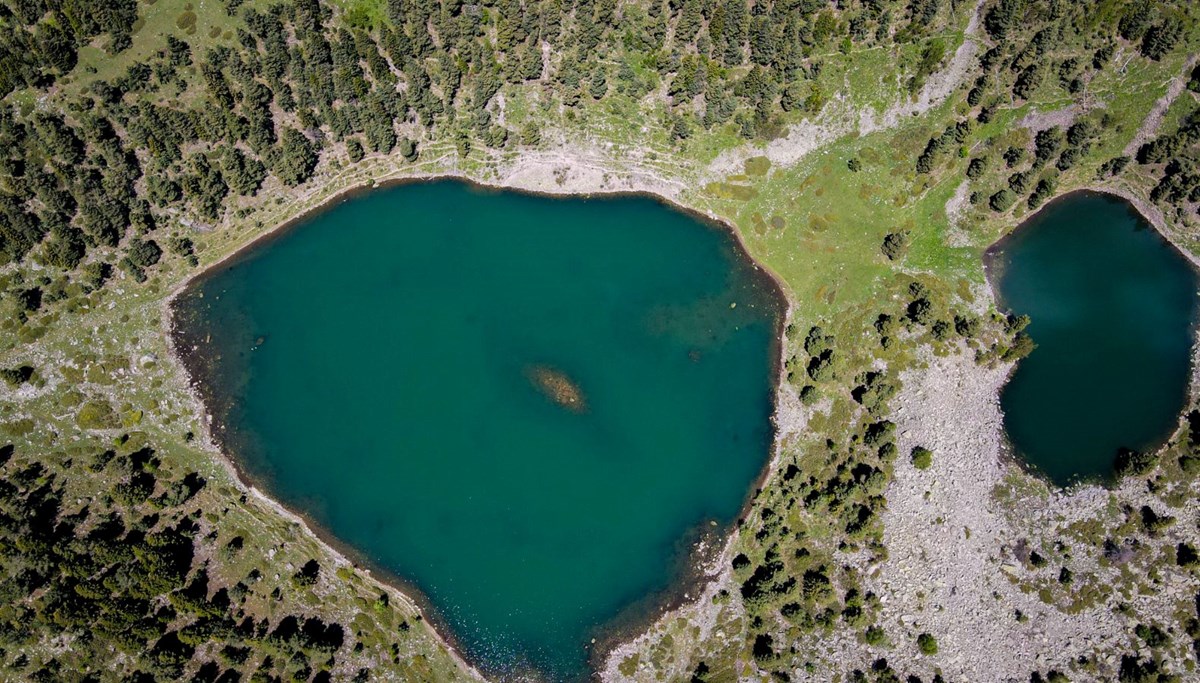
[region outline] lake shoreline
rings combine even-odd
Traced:
[[[982,251],[983,271],[993,303],[1001,313],[1013,314],[1000,291],[999,282],[1005,271],[1005,256],[1009,246],[1025,232],[1051,206],[1080,197],[1097,197],[1120,203],[1142,223],[1151,229],[1155,236],[1188,266],[1194,275],[1200,277],[1200,258],[1183,248],[1171,234],[1162,212],[1127,189],[1106,185],[1092,185],[1074,189],[1055,196],[1027,215]],[[1030,476],[1057,490],[1068,492],[1098,486],[1107,490],[1120,486],[1120,481],[1112,475],[1077,476],[1063,484],[1054,481],[1049,474],[1030,461],[1013,442],[1006,428],[1001,433],[1001,456]],[[1178,430],[1178,424],[1188,409],[1200,396],[1200,310],[1194,310],[1188,329],[1191,338],[1187,388],[1183,404],[1176,416],[1175,424],[1144,450],[1158,452],[1168,445],[1171,437]],[[998,397],[1003,395],[1019,366],[1019,361],[1011,367],[997,393]]]
[[[989,254],[994,249],[1005,244],[1025,224],[1039,215],[1052,204],[1079,194],[1104,195],[1122,200],[1140,216],[1147,224],[1200,274],[1200,257],[1183,247],[1169,229],[1164,215],[1155,205],[1139,197],[1128,189],[1114,185],[1104,184],[1094,184],[1080,187],[1058,194],[1042,203],[1037,209],[1021,217],[1018,223],[1010,228],[983,250],[985,262],[985,275],[987,275]]]
[[[709,519],[690,529],[680,540],[699,536],[709,540],[692,546],[671,563],[677,566],[664,590],[643,597],[594,630],[594,645],[586,646],[591,677],[603,671],[602,664],[619,645],[642,633],[664,615],[690,602],[722,574],[711,565],[727,555],[735,538],[735,529],[751,508],[759,490],[777,466],[780,449],[780,403],[785,387],[783,367],[786,355],[785,332],[793,304],[781,279],[752,256],[741,233],[731,222],[687,206],[645,185],[642,189],[583,190],[573,186],[560,192],[479,181],[458,171],[439,173],[420,173],[367,181],[333,193],[330,197],[246,241],[212,263],[186,275],[161,302],[161,318],[170,357],[184,369],[184,388],[203,410],[201,442],[245,491],[295,523],[330,551],[337,560],[362,569],[378,583],[424,617],[434,635],[457,662],[481,681],[491,672],[503,676],[532,674],[537,679],[539,672],[510,671],[490,672],[468,660],[451,627],[425,594],[411,582],[372,561],[302,511],[292,509],[269,494],[269,487],[238,464],[226,439],[217,433],[224,426],[213,423],[215,398],[206,393],[197,378],[201,375],[197,363],[206,362],[196,348],[182,348],[183,334],[178,325],[176,305],[182,293],[219,272],[221,266],[231,266],[265,244],[339,204],[372,191],[405,185],[449,180],[463,183],[475,190],[518,193],[555,199],[574,198],[643,197],[687,216],[709,228],[729,231],[738,257],[751,266],[755,278],[769,286],[780,307],[775,317],[772,344],[770,400],[771,445],[757,476],[743,498],[736,519],[715,529],[715,539],[704,534],[710,529]]]
[[[288,506],[270,493],[270,484],[241,465],[224,433],[225,425],[214,420],[216,397],[206,390],[203,382],[198,379],[201,365],[208,361],[195,347],[181,351],[184,334],[176,323],[175,298],[180,291],[173,294],[163,312],[167,327],[166,343],[173,359],[185,369],[186,391],[205,409],[201,422],[204,433],[198,438],[204,447],[246,493],[285,519],[299,525],[305,534],[316,540],[341,564],[363,571],[393,598],[397,598],[416,612],[421,619],[428,622],[435,638],[465,670],[472,672],[479,681],[489,681],[478,667],[468,661],[448,624],[421,590],[399,575],[393,574],[350,545],[343,542],[308,513]]]

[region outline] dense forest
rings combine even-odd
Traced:
[[[919,41],[947,11],[944,1],[841,3],[840,8],[820,0],[755,3],[686,1],[620,5],[613,1],[461,3],[388,1],[384,17],[336,17],[329,6],[306,0],[254,9],[227,2],[236,17],[236,45],[199,49],[173,36],[151,60],[132,65],[121,77],[74,88],[56,85],[76,68],[78,48],[96,42],[114,57],[128,47],[137,17],[135,2],[58,3],[33,1],[4,2],[0,43],[0,94],[27,91],[54,93],[58,108],[21,106],[10,96],[0,113],[0,136],[10,143],[0,158],[1,252],[10,262],[32,257],[90,287],[100,286],[115,265],[139,281],[166,250],[188,257],[189,239],[171,233],[183,215],[211,223],[223,217],[229,196],[256,194],[269,176],[289,187],[306,181],[322,154],[344,150],[353,162],[369,152],[417,157],[421,138],[454,137],[461,153],[537,140],[537,128],[510,132],[493,119],[493,100],[503,84],[536,82],[551,90],[564,106],[604,97],[611,89],[638,98],[665,82],[675,136],[733,121],[745,137],[773,135],[784,111],[820,111],[826,95],[808,84],[821,67],[821,52],[882,43]],[[912,82],[915,89],[941,59],[944,48],[935,41]],[[616,54],[627,55],[616,70],[605,65]]]
[[[6,0],[0,7],[0,77],[0,137],[8,143],[0,157],[0,252],[7,261],[31,259],[51,268],[48,283],[7,294],[27,310],[65,296],[68,280],[85,289],[100,287],[116,267],[140,282],[165,252],[193,260],[191,240],[180,224],[220,222],[235,197],[257,194],[269,179],[290,187],[307,181],[323,154],[345,154],[352,163],[370,152],[416,159],[423,139],[455,139],[460,153],[538,142],[537,126],[509,131],[494,116],[496,95],[505,84],[538,84],[566,108],[616,92],[629,97],[666,96],[667,125],[677,138],[728,124],[747,139],[777,136],[789,112],[819,113],[829,96],[816,82],[825,53],[889,44],[920,43],[922,56],[906,78],[913,93],[946,58],[944,41],[926,37],[942,28],[951,3],[941,0],[827,2],[806,0],[746,3],[697,0],[622,4],[601,0],[484,3],[388,1],[382,16],[352,12],[340,17],[315,0],[250,7],[227,1],[236,41],[200,49],[172,35],[151,59],[133,64],[119,78],[62,86],[77,66],[79,47],[95,43],[115,57],[128,47],[138,20],[136,3]],[[981,56],[979,74],[965,98],[985,124],[998,104],[1029,96],[1031,89],[1053,77],[1074,93],[1114,55],[1116,33],[1133,42],[1148,59],[1162,58],[1185,34],[1181,17],[1153,3],[1101,4],[1108,16],[1092,13],[1087,3],[1004,1],[989,7],[982,22],[996,45]],[[1140,163],[1167,162],[1160,194],[1171,199],[1200,194],[1193,160],[1195,138],[1185,130],[1140,152]],[[1034,170],[1051,160],[1063,171],[1081,157],[1098,128],[1084,121],[1067,131],[1044,132],[1038,141]],[[1031,206],[1051,195],[1054,181],[1019,173],[987,199],[999,211],[1032,190]],[[916,162],[918,172],[928,172],[939,156],[963,143],[975,122],[968,118],[931,140]],[[13,93],[48,93],[57,107],[35,106]],[[1086,54],[1061,55],[1063,40],[1081,44]],[[1107,169],[1118,172],[1128,161],[1117,158]],[[188,9],[177,20],[186,26]]]
[[[0,0],[0,299],[12,314],[1,327],[9,334],[115,282],[143,283],[167,260],[197,268],[196,235],[237,216],[243,198],[298,193],[323,163],[389,155],[399,163],[416,163],[433,142],[451,141],[461,159],[540,144],[539,125],[508,126],[497,100],[505,87],[535,88],[557,107],[570,111],[616,97],[661,103],[660,125],[681,149],[702,132],[726,131],[742,142],[775,140],[801,117],[817,117],[837,94],[822,88],[820,76],[834,56],[875,48],[911,47],[916,59],[897,66],[907,92],[915,95],[951,56],[944,35],[968,7],[964,0],[485,0],[395,0],[342,3],[223,0],[228,26],[208,36],[194,30],[197,10],[188,3],[170,20],[183,36],[167,35],[156,53],[102,79],[84,58],[88,49],[120,62],[154,0]],[[209,489],[203,476],[162,462],[153,445],[125,435],[112,446],[41,454],[0,448],[0,658],[23,679],[46,680],[318,681],[330,679],[346,657],[363,650],[360,628],[309,612],[272,611],[282,589],[261,590],[259,569],[221,588],[210,587],[210,567],[238,556],[245,540],[218,525],[199,502]],[[805,404],[844,389],[863,412],[843,442],[826,441],[818,468],[789,461],[759,501],[755,522],[732,566],[742,602],[749,622],[747,644],[758,667],[786,681],[791,647],[774,639],[781,623],[799,635],[850,627],[870,646],[885,641],[870,615],[879,602],[818,543],[799,537],[784,521],[792,508],[821,509],[825,534],[855,552],[884,557],[880,519],[891,469],[900,457],[927,468],[930,451],[899,452],[886,408],[898,385],[883,372],[852,366],[848,358],[918,338],[936,345],[974,342],[983,363],[1017,359],[1033,349],[1022,318],[979,317],[942,288],[914,279],[894,287],[892,306],[870,310],[866,331],[852,340],[816,326],[790,329],[786,373]],[[955,93],[953,120],[937,129],[904,164],[924,183],[965,164],[971,203],[997,213],[1036,208],[1055,194],[1060,176],[1078,167],[1113,123],[1102,111],[1038,131],[1028,145],[974,145],[1001,108],[1027,100],[1049,83],[1069,97],[1084,91],[1098,73],[1170,57],[1196,28],[1186,4],[1131,0],[987,0],[981,13],[985,47],[971,64],[968,86]],[[1200,199],[1200,106],[1128,155],[1103,159],[1101,180],[1140,169],[1154,178],[1153,199],[1193,214]],[[1163,680],[1156,646],[1119,663],[1121,681]],[[285,588],[301,593],[330,572],[314,560],[286,573]],[[896,226],[879,247],[888,262],[903,260],[912,232]],[[381,641],[398,666],[410,623],[400,619]],[[63,656],[24,654],[46,641],[58,642],[91,670],[63,663]],[[22,365],[2,371],[12,389],[39,382],[38,369]],[[116,427],[114,415],[79,405],[79,426]],[[886,659],[853,680],[901,680]],[[76,485],[87,478],[112,484],[105,493],[87,498]],[[1200,643],[1196,613],[1175,638]],[[1195,559],[1194,547],[1180,548],[1180,567]],[[692,680],[715,680],[701,661]],[[385,613],[388,598],[381,594],[368,610]],[[1200,93],[1200,66],[1186,86]],[[937,652],[931,635],[919,648]]]
[[[161,461],[150,446],[117,449],[68,459],[66,469],[77,469],[82,477],[112,475],[117,482],[106,499],[79,504],[67,498],[68,478],[39,461],[17,457],[11,446],[0,451],[4,464],[0,492],[0,566],[3,570],[0,640],[7,670],[33,681],[100,680],[100,671],[72,670],[53,659],[36,664],[24,650],[44,637],[61,637],[73,653],[72,661],[99,664],[119,655],[135,661],[124,680],[148,681],[180,678],[198,649],[218,643],[209,660],[193,670],[192,681],[236,681],[254,648],[267,653],[248,680],[272,680],[273,666],[290,671],[292,680],[330,680],[331,656],[347,638],[342,626],[302,615],[284,615],[274,623],[247,615],[241,607],[262,577],[256,570],[232,587],[210,591],[208,571],[196,552],[206,547],[198,538],[209,534],[208,546],[216,536],[193,499],[207,482],[193,471],[177,478],[160,471]],[[299,586],[314,583],[321,569],[314,561],[298,570],[292,580]],[[219,551],[230,555],[241,551],[241,540],[234,536]]]

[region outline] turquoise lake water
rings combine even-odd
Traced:
[[[732,524],[769,455],[781,298],[771,280],[755,268],[728,232],[643,197],[557,199],[488,191],[444,180],[377,190],[338,204],[242,254],[194,283],[176,302],[180,349],[199,346],[186,360],[215,414],[218,436],[251,477],[365,559],[419,588],[471,662],[498,673],[534,670],[555,681],[587,677],[588,643],[616,619],[635,621],[664,597],[698,532]],[[557,404],[534,378],[548,371],[580,392],[584,409]]]
[[[1064,485],[1080,479],[1103,480],[1112,477],[1115,456],[1119,448],[1152,449],[1161,444],[1176,425],[1186,399],[1197,304],[1198,277],[1187,261],[1123,200],[1095,193],[1073,193],[1053,202],[992,249],[989,260],[992,281],[1003,306],[1017,314],[1028,314],[1032,321],[1027,331],[1039,347],[1020,362],[1001,395],[1006,430],[1017,451],[1055,482]]]

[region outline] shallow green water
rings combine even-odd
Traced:
[[[1197,299],[1197,276],[1188,263],[1123,200],[1092,193],[1074,193],[1052,203],[994,249],[990,259],[993,281],[1003,304],[1017,314],[1028,314],[1032,321],[1027,331],[1039,347],[1020,363],[1001,395],[1006,429],[1015,447],[1028,461],[1060,485],[1082,478],[1110,478],[1118,448],[1146,449],[1158,446],[1171,432],[1185,403]]]
[[[768,455],[780,296],[725,232],[645,198],[555,199],[483,191],[450,181],[382,189],[339,205],[240,257],[191,288],[176,305],[183,350],[200,345],[188,363],[209,394],[226,443],[253,477],[381,568],[412,582],[428,597],[472,661],[501,672],[533,667],[557,680],[587,675],[585,644],[624,610],[667,588],[690,538],[734,519]],[[554,403],[531,378],[539,367],[561,373],[583,392],[584,411]]]

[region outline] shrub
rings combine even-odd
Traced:
[[[932,303],[926,298],[922,296],[916,299],[909,304],[906,309],[907,318],[918,324],[925,325],[931,323],[933,319]]]
[[[417,146],[410,138],[401,138],[399,145],[400,154],[406,159],[404,160],[411,162],[416,160],[418,156]]]
[[[802,387],[799,392],[799,398],[803,405],[811,405],[816,402],[819,396],[815,386],[808,384]]]
[[[986,169],[986,158],[978,157],[973,159],[969,162],[966,174],[969,179],[975,179],[982,175]]]
[[[362,160],[365,156],[365,152],[360,141],[356,138],[352,138],[347,141],[346,146],[349,159],[352,163],[356,163]]]
[[[77,414],[76,421],[79,426],[84,429],[106,429],[118,427],[118,420],[110,405],[105,401],[98,399],[84,403],[80,408]]]
[[[1170,637],[1160,628],[1156,625],[1152,625],[1138,624],[1135,629],[1135,633],[1139,638],[1145,642],[1147,646],[1153,649],[1158,649],[1170,643]]]
[[[197,20],[197,16],[192,10],[186,10],[176,18],[176,27],[182,30],[194,30]]]
[[[309,560],[304,566],[293,575],[293,582],[299,587],[311,586],[315,584],[320,572],[320,565],[314,560]]]
[[[27,365],[11,368],[0,369],[0,378],[10,387],[14,388],[30,381],[33,375],[34,368]]]
[[[913,447],[910,455],[912,463],[918,470],[925,470],[931,467],[933,454],[931,450],[921,446]]]
[[[918,636],[917,641],[918,647],[921,653],[927,656],[937,655],[938,651],[938,645],[935,637],[928,633],[923,633]]]
[[[833,350],[827,349],[811,359],[806,368],[809,375],[814,381],[824,381],[833,377]]]
[[[895,424],[887,420],[883,420],[871,424],[867,427],[864,434],[863,441],[866,445],[871,446],[882,443],[892,438],[896,428]]]
[[[1178,566],[1190,569],[1200,566],[1200,555],[1195,547],[1185,542],[1180,542],[1176,549],[1176,562]]]

